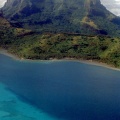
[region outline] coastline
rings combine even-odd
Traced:
[[[62,59],[52,59],[52,61],[73,61],[83,63],[85,64],[97,66],[107,68],[113,70],[120,71],[120,68],[117,68],[113,66],[106,63],[101,62],[93,60],[86,60],[82,59],[68,58],[64,58]]]
[[[11,58],[12,58],[16,60],[20,60],[20,58],[8,52],[7,50],[3,49],[0,48],[0,54],[2,54]]]
[[[52,58],[51,58],[48,60],[36,60],[28,59],[20,58],[15,55],[8,52],[7,50],[3,49],[0,48],[0,54],[2,54],[11,58],[16,59],[14,60],[27,61],[50,61],[54,62],[59,61],[73,61],[82,63],[92,65],[98,66],[106,68],[113,70],[115,70],[120,71],[120,69],[106,63],[101,62],[93,60],[86,60],[82,59],[68,58],[67,57],[62,59]]]

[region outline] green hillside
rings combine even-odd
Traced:
[[[47,60],[57,58],[57,59],[70,58],[79,59],[90,60],[94,60],[106,63],[112,65],[116,67],[120,67],[120,42],[119,38],[115,38],[104,36],[89,36],[77,34],[50,34],[52,33],[41,34],[35,33],[31,31],[20,29],[11,28],[3,33],[1,35],[5,37],[0,37],[0,44],[1,48],[8,50],[8,52],[9,52],[17,56],[22,59],[36,59]]]
[[[6,4],[3,9],[8,20],[4,17],[2,12],[0,12],[0,47],[7,50],[11,53],[14,54],[20,58],[31,59],[36,59],[47,60],[56,58],[60,59],[65,58],[83,59],[88,60],[94,60],[106,63],[112,65],[116,67],[120,67],[120,42],[119,33],[119,18],[112,14],[108,11],[101,5],[99,0],[75,0],[77,1],[70,0],[70,2],[61,0],[60,1],[56,0],[30,0],[26,1],[20,0],[8,0]],[[21,28],[15,27],[16,26],[22,26]],[[28,10],[32,10],[28,12]],[[11,23],[7,22],[10,21]]]

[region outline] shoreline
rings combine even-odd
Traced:
[[[73,61],[83,63],[85,64],[97,66],[107,68],[113,70],[120,71],[120,68],[117,68],[113,66],[106,63],[101,62],[93,60],[86,60],[82,59],[68,58],[65,58],[61,59],[53,59],[50,61],[71,61],[75,62]]]
[[[7,50],[3,49],[0,48],[0,54],[2,54],[9,57],[15,59],[13,60],[26,61],[50,61],[54,62],[59,61],[73,61],[82,63],[92,65],[98,66],[106,68],[113,70],[115,70],[120,71],[120,68],[117,68],[113,66],[106,63],[101,62],[93,60],[86,60],[82,59],[68,58],[67,57],[62,59],[52,58],[51,58],[48,60],[36,60],[28,59],[20,58],[15,55],[8,52]]]
[[[16,60],[21,60],[21,59],[13,54],[9,53],[7,50],[3,49],[0,48],[0,54],[2,54],[11,58],[12,58]]]

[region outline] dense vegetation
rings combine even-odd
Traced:
[[[60,59],[68,57],[68,58],[83,59],[91,60],[95,60],[107,63],[115,66],[116,67],[120,67],[120,42],[119,38],[114,38],[106,36],[89,36],[77,34],[66,34],[68,33],[60,34],[52,34],[50,33],[40,34],[29,31],[21,30],[12,28],[8,30],[10,31],[4,33],[0,32],[0,34],[2,34],[0,38],[0,43],[1,47],[6,49],[10,52],[16,55],[21,58],[30,59],[37,59],[46,60],[56,58]]]

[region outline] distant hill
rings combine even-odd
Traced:
[[[14,25],[15,26],[23,27],[24,28],[38,30],[42,32],[47,32],[62,33],[60,32],[69,33],[74,33],[89,34],[87,35],[94,34],[115,35],[119,36],[120,34],[120,19],[108,11],[100,2],[100,0],[7,0],[7,1],[4,7],[2,8],[4,12],[6,18],[10,20]]]

